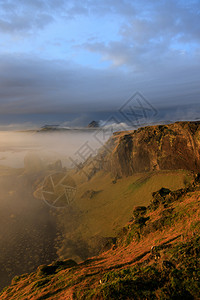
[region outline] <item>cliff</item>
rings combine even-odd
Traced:
[[[159,125],[141,128],[137,130],[128,132],[116,132],[101,149],[96,157],[88,159],[83,166],[83,171],[88,174],[89,172],[89,179],[97,172],[100,170],[110,171],[114,177],[118,178],[124,176],[129,176],[138,173],[147,172],[157,170],[173,170],[182,169],[196,171],[200,170],[200,122],[179,122],[169,125]],[[91,160],[94,166],[95,167],[88,171]]]

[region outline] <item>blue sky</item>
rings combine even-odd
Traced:
[[[133,93],[139,90],[147,97],[152,104],[160,107],[199,103],[200,80],[200,2],[193,0],[186,1],[164,0],[149,1],[145,0],[85,0],[68,1],[60,0],[0,0],[0,115],[8,115],[54,113],[82,113],[115,110]]]

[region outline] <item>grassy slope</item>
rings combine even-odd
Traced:
[[[160,171],[148,173],[143,173],[120,179],[114,184],[110,174],[105,174],[101,171],[88,182],[79,183],[77,178],[78,186],[77,196],[75,204],[78,210],[82,211],[80,230],[82,234],[86,237],[97,234],[105,236],[114,236],[122,226],[127,223],[132,213],[133,207],[139,205],[148,205],[152,192],[159,189],[163,186],[172,190],[184,187],[185,183],[191,180],[191,173],[188,171],[179,170],[181,171]],[[91,197],[87,192],[92,190],[98,192]],[[85,231],[84,232],[83,225],[84,224]]]
[[[122,231],[118,238],[117,244],[110,250],[100,255],[73,267],[59,266],[55,268],[50,267],[49,273],[40,267],[36,273],[28,274],[15,278],[10,286],[1,294],[0,299],[119,299],[199,299],[200,295],[200,291],[199,280],[200,276],[199,269],[199,261],[200,243],[199,236],[200,230],[199,226],[200,214],[200,187],[199,185],[193,190],[175,200],[172,197],[167,200],[163,198],[156,210],[152,203],[148,208],[146,214],[137,216],[134,214],[133,218]],[[152,245],[157,247],[152,250],[151,249]]]
[[[60,246],[58,249],[58,254],[61,259],[66,259],[71,258],[79,262],[86,259],[91,256],[99,254],[103,246],[104,242],[97,240],[102,237],[115,237],[119,231],[129,220],[132,214],[133,207],[139,205],[149,205],[152,192],[159,189],[163,186],[173,190],[184,187],[185,183],[191,180],[192,176],[192,172],[180,170],[173,171],[156,171],[149,173],[140,173],[129,177],[118,179],[116,183],[113,183],[113,179],[109,173],[106,174],[101,171],[96,174],[89,182],[80,177],[74,177],[78,188],[75,202],[72,205],[72,213],[64,211],[62,211],[59,220],[64,233],[62,237]]]

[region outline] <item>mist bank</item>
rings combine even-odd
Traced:
[[[75,160],[76,152],[80,150],[85,143],[89,143],[94,154],[99,145],[93,136],[94,132],[90,131],[86,132],[75,131],[55,132],[39,132],[30,130],[25,132],[7,131],[1,131],[0,134],[0,218],[0,261],[1,265],[0,278],[0,289],[9,284],[13,277],[27,272],[32,272],[41,264],[46,264],[54,260],[58,259],[57,249],[62,231],[59,226],[57,216],[57,209],[53,209],[43,201],[34,197],[34,192],[36,184],[43,181],[44,177],[50,173],[55,172],[64,172],[69,168],[73,168],[71,157]],[[74,216],[69,215],[70,219]]]
[[[61,160],[63,166],[71,167],[72,162],[69,158],[73,158],[75,159],[77,151],[78,151],[87,143],[89,143],[91,148],[92,153],[95,154],[95,151],[102,145],[95,139],[93,131],[84,132],[76,131],[70,131],[58,132],[44,132],[46,133],[26,132],[2,131],[0,133],[0,165],[7,166],[15,168],[24,168],[24,158],[33,154],[38,156],[45,164],[51,163],[57,160]]]
[[[159,124],[168,124],[177,121],[195,121],[200,119],[200,104],[193,104],[191,103],[179,106],[175,104],[173,107],[162,106],[152,106],[152,103],[143,99],[145,111],[142,111],[140,106],[135,108],[135,98],[125,105],[125,110],[117,111],[97,112],[78,114],[74,113],[70,114],[65,113],[47,114],[43,114],[5,115],[0,117],[0,165],[8,166],[18,168],[24,167],[24,157],[29,153],[34,153],[40,157],[45,163],[50,163],[59,159],[64,167],[75,167],[72,161],[83,160],[88,157],[80,158],[80,150],[87,144],[90,148],[89,155],[95,155],[97,150],[105,143],[114,132],[119,131],[123,131],[137,129],[141,127]],[[87,128],[87,126],[93,119],[99,123],[99,128]],[[136,116],[127,112],[127,107],[133,105]],[[50,126],[49,130],[43,130],[46,125]]]

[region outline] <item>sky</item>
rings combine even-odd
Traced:
[[[184,114],[191,116],[193,111],[196,118],[200,113],[199,102],[200,88],[200,0],[179,1],[173,0],[73,0],[0,0],[0,124],[11,124],[23,122],[32,123],[34,120],[48,122],[62,121],[78,123],[85,120],[90,116],[119,110],[128,99],[137,92],[141,93],[149,103],[159,111],[165,108],[174,107],[180,112],[184,107]]]

